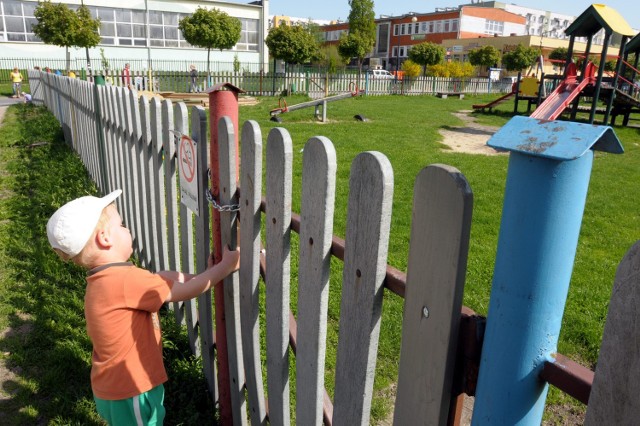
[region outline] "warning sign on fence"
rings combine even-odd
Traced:
[[[197,162],[197,156],[196,143],[188,135],[181,135],[178,148],[178,158],[180,177],[180,187],[181,203],[183,204],[197,215],[199,215],[199,204]]]

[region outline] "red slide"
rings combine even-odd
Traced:
[[[560,116],[561,114],[583,90],[585,87],[594,82],[595,66],[593,63],[589,62],[587,66],[584,78],[579,83],[577,80],[577,74],[575,65],[571,64],[567,71],[567,77],[562,82],[529,117],[545,120],[553,120]]]

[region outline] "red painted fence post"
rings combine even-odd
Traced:
[[[210,155],[211,183],[211,192],[215,200],[219,203],[220,181],[218,173],[219,167],[218,134],[218,121],[225,116],[229,116],[235,128],[236,167],[238,167],[238,103],[238,95],[242,90],[228,83],[213,85],[207,92],[209,96]],[[229,372],[225,319],[224,296],[222,282],[217,282],[214,287],[216,349],[217,355],[220,421],[222,425],[229,425],[233,424],[230,393]],[[212,236],[214,243],[215,264],[220,262],[222,257],[220,222],[220,214],[218,210],[212,208]]]

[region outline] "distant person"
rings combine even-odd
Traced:
[[[12,82],[13,93],[12,97],[15,98],[19,98],[21,93],[21,85],[23,78],[22,74],[20,72],[18,67],[14,67],[13,71],[10,73],[10,77]]]
[[[58,69],[55,71],[55,75],[61,76],[63,75],[61,71]]]
[[[22,92],[21,94],[24,100],[24,103],[29,104],[33,103],[32,102],[32,95],[31,95],[28,93]]]
[[[68,77],[72,78],[76,78],[76,74],[75,73],[73,70],[70,70],[68,74]]]
[[[124,226],[114,201],[123,191],[117,190],[103,197],[85,196],[69,202],[58,209],[49,219],[46,227],[48,239],[52,247],[61,258],[87,269],[84,311],[87,332],[93,346],[91,372],[91,386],[98,413],[110,425],[162,425],[165,416],[164,401],[164,382],[168,380],[163,361],[161,332],[158,312],[165,303],[189,300],[208,290],[238,268],[240,251],[225,248],[221,261],[214,265],[211,256],[206,270],[196,276],[173,271],[154,273],[138,267],[128,261],[133,251],[130,231]]]
[[[122,83],[125,87],[130,88],[131,84],[131,78],[130,67],[129,63],[126,63],[121,75],[122,79]]]
[[[190,84],[191,82],[190,88],[190,92],[195,93],[199,91],[197,85],[198,72],[197,71],[196,66],[192,64],[191,66],[190,64]]]

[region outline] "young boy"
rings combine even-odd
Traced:
[[[167,380],[162,358],[162,347],[158,311],[164,303],[192,299],[239,268],[239,250],[230,251],[226,247],[221,262],[196,276],[168,271],[153,274],[128,262],[133,250],[131,232],[125,227],[114,203],[122,191],[117,190],[101,198],[87,196],[71,201],[57,210],[47,223],[47,233],[50,244],[61,257],[88,269],[84,309],[88,334],[93,344],[91,383],[98,412],[110,425],[162,424],[165,413],[163,405],[164,391],[163,383]]]

